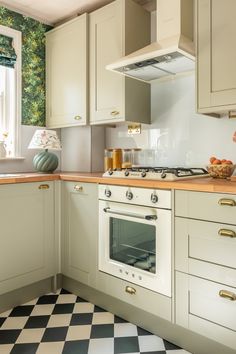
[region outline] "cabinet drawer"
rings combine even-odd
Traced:
[[[183,218],[175,217],[175,239],[176,243],[175,252],[175,259],[176,269],[185,272],[190,272],[190,267],[192,260],[199,260],[233,268],[236,268],[236,226],[228,224],[223,224]]]
[[[236,224],[236,195],[229,194],[213,193],[198,192],[184,191],[175,191],[175,215],[180,216],[199,219],[231,224]]]
[[[117,278],[102,272],[98,272],[97,277],[97,288],[101,291],[118,299],[153,314],[163,318],[171,322],[171,299],[167,297],[149,290],[136,285]],[[131,294],[126,291],[127,287],[135,290],[135,294]]]
[[[226,345],[236,349],[236,343],[235,339],[236,335],[236,301],[232,301],[219,295],[221,291],[236,294],[236,288],[206,280],[193,276],[176,272],[176,322],[180,325],[188,328],[205,336],[207,336]]]

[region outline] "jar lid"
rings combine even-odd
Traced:
[[[106,152],[107,151],[112,152],[114,150],[111,148],[107,148],[103,150]]]
[[[135,151],[141,151],[143,149],[139,148],[135,148],[131,150]]]
[[[124,152],[128,152],[133,150],[132,149],[123,149]]]
[[[120,148],[116,148],[111,150],[115,151],[122,151],[122,149]]]

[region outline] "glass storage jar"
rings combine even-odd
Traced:
[[[113,169],[121,169],[122,167],[122,149],[113,149]]]
[[[132,165],[135,166],[140,166],[142,164],[141,161],[141,155],[142,149],[138,148],[134,148],[133,150],[132,148]]]
[[[131,168],[132,166],[132,150],[130,149],[123,149],[122,158],[122,168]]]
[[[113,149],[105,149],[104,152],[104,168],[105,172],[108,171],[108,170],[113,168]]]

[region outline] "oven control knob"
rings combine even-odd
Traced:
[[[110,169],[109,168],[108,173],[110,176],[113,174],[113,171]]]
[[[142,171],[141,176],[142,177],[144,177],[142,178],[146,177],[146,172],[144,171]]]
[[[162,179],[166,178],[166,173],[164,172],[162,172],[161,177]]]
[[[156,194],[152,193],[151,196],[151,202],[153,203],[157,203],[158,201],[158,196]]]
[[[110,196],[111,198],[111,194],[112,194],[110,190],[106,189],[105,192],[105,196],[109,198]]]
[[[133,198],[133,193],[129,191],[126,192],[126,197],[128,200],[132,200]]]
[[[129,171],[127,169],[124,174],[125,174],[126,177],[130,176],[129,175]]]

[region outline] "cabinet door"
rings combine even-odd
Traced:
[[[236,12],[236,0],[227,0],[227,2],[220,0],[197,0],[197,79],[198,89],[198,112],[203,113],[213,112],[236,109],[236,72],[235,68],[236,56],[236,49],[235,45],[236,31],[234,16]]]
[[[223,284],[218,283],[178,272],[176,272],[176,324],[189,329],[194,332],[198,333],[235,350],[236,348],[235,334],[236,328],[236,312],[235,301],[220,296],[220,291],[236,294],[236,288],[227,286]]]
[[[85,125],[87,120],[87,33],[87,14],[85,14],[53,30],[47,34],[46,39],[47,92],[47,127],[54,128],[66,127],[78,125]]]
[[[97,264],[97,252],[98,230],[98,207],[97,184],[65,182],[63,188],[63,200],[62,204],[63,216],[63,228],[62,234],[63,238],[62,249],[62,273],[67,276],[88,285],[93,286],[95,283]]]
[[[109,120],[116,120],[124,116],[124,77],[116,74],[105,69],[106,65],[119,59],[123,55],[122,16],[122,1],[116,1],[90,14],[90,108],[90,117],[91,123]]]
[[[54,227],[54,186],[53,182],[43,182],[44,187],[49,189],[41,189],[41,183],[30,183],[0,186],[0,223],[1,227],[0,240],[0,294],[16,289],[49,277],[56,273],[56,257]]]

